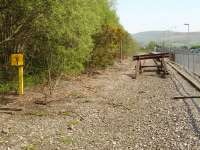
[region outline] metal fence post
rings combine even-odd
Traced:
[[[197,74],[200,74],[200,58],[199,60],[200,55],[198,53],[197,56]]]
[[[185,60],[184,62],[185,58],[184,54],[182,54],[182,64],[184,68],[185,66],[185,62],[184,64]]]
[[[193,73],[195,73],[195,54],[193,54]]]
[[[188,72],[189,70],[190,66],[189,68],[190,64],[190,60],[189,62],[190,56],[188,52]]]

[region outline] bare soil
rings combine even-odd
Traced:
[[[176,149],[193,149],[195,150],[200,149],[200,123],[198,107],[190,100],[174,100],[173,97],[182,95],[186,92],[193,94],[194,90],[191,86],[184,83],[183,79],[170,69],[170,74],[166,79],[161,78],[154,72],[145,72],[136,79],[132,78],[134,71],[134,65],[129,59],[120,64],[117,63],[113,66],[104,71],[99,71],[98,74],[91,76],[83,75],[77,79],[73,80],[63,80],[56,90],[53,96],[45,98],[40,89],[28,90],[25,96],[21,97],[9,96],[3,98],[12,102],[2,107],[12,107],[23,108],[23,111],[10,114],[0,113],[0,149],[5,150],[71,150],[116,150],[167,149],[171,150]],[[39,101],[48,101],[47,105],[42,105],[34,104]],[[182,85],[187,87],[184,91]],[[196,90],[194,94],[199,94]]]

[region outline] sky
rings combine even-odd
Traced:
[[[117,0],[116,9],[117,9],[117,13],[123,26],[131,33],[136,33],[145,31],[164,30],[168,30],[182,32],[187,32],[187,27],[183,25],[188,22],[190,25],[190,30],[191,32],[200,31],[200,0]]]

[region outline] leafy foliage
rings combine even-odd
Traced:
[[[124,55],[131,54],[136,47],[137,44],[119,23],[115,10],[113,6],[113,1],[107,0],[46,0],[47,1],[39,0],[0,0],[0,54],[7,57],[14,52],[22,52],[26,55],[26,64],[25,68],[27,77],[44,74],[45,76],[50,71],[53,77],[59,76],[61,73],[74,74],[82,72],[88,63],[93,67],[105,67],[113,63],[114,59],[118,56],[121,41],[123,41],[123,51]],[[13,71],[9,66],[8,59],[2,59],[1,64],[7,66],[4,70],[5,73],[11,70],[11,75]]]
[[[200,49],[200,45],[195,45],[190,48],[192,49]]]
[[[152,51],[156,48],[154,47],[158,47],[157,43],[153,41],[149,42],[149,43],[147,47],[147,49]]]

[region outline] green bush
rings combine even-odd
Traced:
[[[17,89],[17,83],[15,82],[5,82],[7,83],[3,82],[5,83],[0,83],[0,94],[5,94],[11,91],[16,91]]]
[[[0,53],[4,55],[8,56],[12,53],[22,51],[25,55],[26,60],[25,73],[27,85],[33,85],[39,82],[36,76],[39,78],[47,78],[50,71],[53,78],[58,76],[62,73],[69,74],[78,74],[85,70],[86,64],[90,64],[93,67],[105,67],[112,64],[119,54],[120,44],[123,40],[123,50],[124,55],[132,54],[137,44],[127,32],[123,28],[120,24],[111,0],[65,0],[61,1],[49,0],[44,1],[42,0],[17,0],[10,2],[11,1],[0,0],[0,4],[3,6],[0,10],[0,33],[3,35],[9,35],[0,40]],[[13,69],[9,68],[8,58],[0,62],[0,64],[8,66],[4,70],[4,72],[10,72],[14,77]]]

